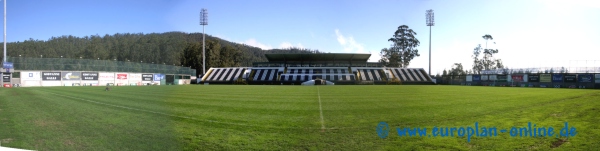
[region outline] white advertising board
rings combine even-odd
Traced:
[[[98,84],[98,86],[106,86],[108,82],[109,83],[114,84],[115,82],[115,73],[104,73],[100,72],[99,74],[98,81],[99,79]]]

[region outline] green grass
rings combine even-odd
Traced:
[[[258,86],[192,85],[180,86],[114,87],[112,91],[105,92],[103,87],[52,87],[0,89],[0,138],[1,146],[37,150],[547,150],[551,149],[566,150],[594,150],[600,148],[600,90],[538,88],[469,87],[464,86]],[[495,137],[474,137],[468,142],[466,137],[412,137],[399,137],[395,128],[416,127],[425,127],[429,135],[432,127],[462,127],[473,126],[476,121],[481,126],[493,127],[510,130],[512,126],[523,127],[529,122],[540,127],[553,127],[557,134],[566,122],[575,127],[578,133],[573,137],[512,137],[507,133],[500,133]],[[376,134],[376,125],[383,120],[392,128],[388,137],[383,139]],[[323,119],[321,122],[320,104],[322,108]]]

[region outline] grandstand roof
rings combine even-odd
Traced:
[[[349,53],[315,53],[311,54],[265,54],[265,55],[269,62],[329,62],[333,61],[334,62],[367,62],[371,54]]]

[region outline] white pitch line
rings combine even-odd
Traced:
[[[323,130],[325,130],[324,121],[323,115],[321,102],[320,95],[319,86],[317,86],[318,92],[319,106],[320,112],[321,128]]]

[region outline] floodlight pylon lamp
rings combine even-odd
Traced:
[[[434,13],[432,9],[428,10],[426,12],[426,22],[427,26],[433,26],[435,25],[434,18]]]
[[[208,25],[208,13],[207,9],[203,9],[205,8],[201,9],[200,16],[200,25]]]

